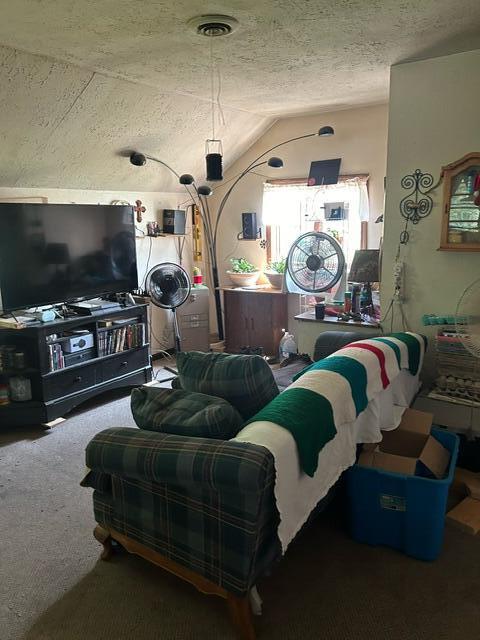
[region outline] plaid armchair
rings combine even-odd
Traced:
[[[242,632],[244,638],[254,638],[247,595],[258,578],[282,554],[277,536],[278,516],[273,495],[274,465],[272,454],[264,447],[240,442],[178,436],[132,428],[114,428],[99,432],[89,444],[86,451],[86,462],[90,471],[81,485],[93,488],[94,515],[98,525],[95,536],[105,545],[104,559],[111,553],[110,539],[118,541],[128,549],[188,580],[204,592],[217,594],[227,599],[233,619]]]

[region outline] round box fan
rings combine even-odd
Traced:
[[[480,358],[480,278],[468,286],[460,298],[457,307],[455,318],[455,324],[456,332],[466,349],[475,357]]]
[[[181,342],[176,313],[176,309],[183,304],[187,300],[191,290],[191,285],[189,277],[186,271],[180,266],[174,263],[165,262],[167,263],[161,263],[153,267],[146,276],[145,287],[153,303],[158,307],[172,310],[173,316],[176,350],[181,352]]]
[[[343,274],[345,266],[345,258],[341,247],[337,241],[331,236],[322,232],[314,232],[304,233],[294,242],[289,251],[287,259],[287,272],[296,287],[310,293],[319,293],[329,290],[339,281]]]

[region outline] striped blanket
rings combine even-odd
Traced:
[[[275,423],[287,429],[295,440],[302,470],[312,478],[318,466],[318,456],[323,447],[336,436],[338,426],[354,422],[375,395],[389,386],[402,370],[407,370],[413,375],[417,375],[426,347],[426,338],[418,334],[407,332],[351,343],[323,360],[315,363],[299,373],[292,384],[251,419],[247,424],[259,421]]]

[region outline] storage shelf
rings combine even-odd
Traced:
[[[48,372],[41,377],[47,378],[63,372],[68,371],[85,366],[85,365],[97,363],[98,361],[102,361],[113,358],[113,357],[134,352],[150,346],[150,343],[145,343],[144,345],[137,347],[102,356],[98,356],[75,364]]]
[[[83,402],[110,389],[141,385],[151,380],[151,367],[148,341],[143,344],[139,340],[148,340],[148,305],[136,304],[117,309],[109,308],[93,316],[79,316],[58,319],[45,323],[31,324],[20,330],[0,329],[0,343],[21,345],[25,355],[25,368],[13,369],[14,361],[4,361],[5,370],[0,373],[0,377],[7,385],[14,375],[23,375],[30,378],[33,399],[25,402],[12,401],[0,407],[0,427],[18,427],[48,423],[65,415]],[[57,344],[65,334],[70,333],[72,329],[87,329],[95,338],[88,351],[81,350],[69,355],[72,359],[67,358],[68,366],[52,371],[52,344]],[[126,324],[142,324],[144,329],[138,331],[139,342],[130,343],[130,348],[103,356],[99,355],[99,339],[105,336],[99,325],[106,320],[113,322],[119,320],[126,321],[104,328],[115,335],[124,333]],[[58,340],[49,344],[47,337],[54,333],[59,336]]]

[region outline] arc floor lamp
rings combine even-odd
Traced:
[[[131,164],[135,166],[144,166],[148,160],[161,164],[176,176],[180,184],[184,186],[192,203],[198,206],[204,228],[208,255],[210,263],[211,279],[214,291],[217,324],[219,340],[224,340],[223,320],[219,284],[217,254],[217,242],[220,222],[226,205],[231,194],[239,182],[247,175],[259,167],[265,165],[274,168],[283,168],[283,159],[273,156],[265,160],[265,156],[280,147],[295,141],[317,136],[325,137],[334,135],[334,129],[330,126],[323,126],[316,132],[288,139],[273,146],[265,151],[257,157],[243,170],[234,179],[224,195],[213,218],[207,198],[214,192],[208,185],[197,185],[193,176],[189,174],[180,174],[164,161],[137,151],[132,152],[129,157]]]

